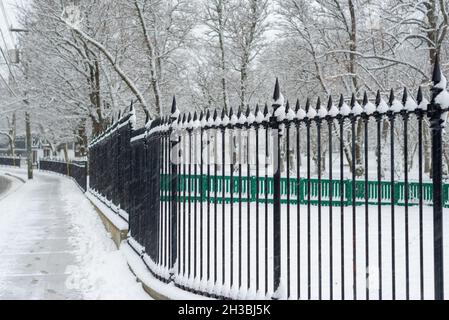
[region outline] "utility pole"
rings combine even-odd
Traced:
[[[30,116],[29,112],[25,112],[26,135],[26,139],[27,157],[27,163],[28,179],[33,179],[33,169],[32,164],[33,166],[32,159],[32,139],[30,121]]]
[[[28,179],[33,179],[33,173],[32,148],[32,137],[31,132],[30,115],[28,111],[25,111],[25,115],[26,137],[27,160],[27,162]],[[10,28],[10,32],[28,32],[29,30],[17,28],[13,28],[12,25]],[[20,59],[20,55],[18,52],[16,55],[16,59],[15,63],[17,64],[21,62]],[[26,97],[26,91],[25,94],[25,98],[23,101],[27,107],[28,105],[29,107],[29,102]],[[27,79],[27,68],[26,64],[24,64],[25,76]]]

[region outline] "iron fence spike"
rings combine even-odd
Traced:
[[[333,101],[332,102],[332,97],[330,94],[328,100],[327,108],[328,112],[332,107]]]
[[[439,60],[439,54],[436,54],[435,59],[433,72],[432,79],[433,83],[436,84],[440,82],[441,80],[441,72]]]
[[[423,102],[423,97],[422,90],[421,86],[419,86],[417,96],[417,101],[418,105],[421,104],[422,100]]]
[[[402,100],[403,105],[405,106],[408,96],[408,93],[406,87],[404,87],[403,95]]]
[[[368,98],[367,93],[368,92],[364,91],[363,104],[365,107],[368,103]]]
[[[280,87],[278,78],[276,78],[275,89],[274,88],[273,100],[276,101],[280,98]]]
[[[392,88],[390,91],[389,102],[390,107],[393,103],[395,97],[394,96],[394,91]]]

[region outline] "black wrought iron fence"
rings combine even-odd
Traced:
[[[49,171],[69,176],[74,179],[74,180],[82,190],[87,191],[87,175],[88,177],[87,168],[87,161],[82,161],[66,162],[61,160],[49,159],[39,159],[39,169],[42,170]]]
[[[20,167],[21,165],[21,158],[19,157],[7,156],[1,155],[0,158],[0,165],[9,166]]]
[[[341,97],[336,105],[331,97],[324,105],[319,98],[313,106],[309,99],[302,107],[298,101],[295,107],[284,101],[277,81],[271,107],[232,111],[219,110],[180,114],[173,99],[171,116],[148,120],[144,128],[136,129],[134,109],[90,143],[90,187],[93,193],[111,203],[125,219],[129,213],[130,243],[141,256],[154,276],[186,290],[217,298],[310,299],[443,299],[448,267],[443,264],[443,252],[448,259],[448,239],[443,233],[443,207],[449,207],[449,183],[443,181],[442,160],[442,130],[448,105],[445,80],[436,63],[430,103],[419,88],[416,102],[405,89],[398,99],[392,90],[387,98],[379,93],[371,101],[366,94],[359,100],[353,95],[349,101]],[[431,172],[424,172],[424,135],[431,131]]]

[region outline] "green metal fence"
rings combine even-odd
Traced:
[[[247,201],[264,203],[273,201],[273,178],[259,177],[258,182],[256,177],[246,177],[233,177],[233,185],[231,186],[231,176],[210,176],[208,181],[207,175],[178,175],[177,194],[179,201],[205,201],[222,203],[223,199],[227,203],[231,203],[231,191],[233,195],[232,199],[234,203]],[[330,205],[331,200],[330,193],[332,188],[332,206],[347,206],[352,205],[353,192],[355,191],[356,205],[364,205],[366,196],[370,205],[378,205],[378,181],[369,181],[367,193],[365,196],[365,180],[356,180],[354,191],[352,180],[321,180],[321,187],[318,179],[310,179],[310,201],[312,205],[318,205],[318,195],[321,188],[321,203],[324,207]],[[308,204],[307,179],[300,179],[298,184],[297,178],[290,178],[289,182],[290,186],[290,204],[297,204],[299,194],[299,203]],[[394,205],[405,205],[405,182],[394,182]],[[162,200],[168,202],[171,198],[170,175],[161,175],[161,186]],[[391,185],[389,181],[381,181],[381,205],[391,205]],[[419,205],[419,183],[409,182],[409,205]],[[423,200],[425,205],[432,205],[432,183],[422,183]],[[288,198],[287,178],[281,178],[281,203],[287,203]],[[443,184],[443,202],[445,207],[449,207],[449,184]],[[239,195],[239,184],[241,188],[241,199]],[[223,194],[223,178],[225,191]],[[257,183],[259,185],[257,198]],[[340,196],[343,191],[343,197]],[[299,186],[299,193],[297,191]]]

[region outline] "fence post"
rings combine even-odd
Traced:
[[[177,166],[179,154],[178,145],[180,141],[177,132],[174,132],[173,127],[170,136],[170,147],[169,154],[171,170],[171,195],[170,199],[171,211],[171,244],[170,246],[171,250],[170,255],[171,255],[169,268],[171,271],[172,276],[175,271],[174,267],[177,262],[177,251],[178,253],[177,244],[177,227],[178,223],[177,216],[177,205],[178,201],[177,196],[177,188],[178,179]],[[170,119],[172,124],[178,121],[179,112],[176,106],[176,100],[175,95],[173,98]],[[176,153],[172,152],[175,151]]]
[[[443,113],[441,106],[438,102],[437,96],[445,90],[446,82],[441,72],[439,64],[439,58],[437,54],[435,62],[432,79],[433,83],[431,90],[431,101],[428,107],[431,126],[432,160],[433,199],[433,214],[434,248],[434,266],[435,300],[444,300],[443,245],[442,203],[442,127],[443,121],[441,117]]]
[[[273,99],[274,101],[272,105],[273,109],[272,115],[270,119],[270,124],[273,130],[273,156],[274,160],[273,185],[274,190],[273,191],[273,293],[276,294],[280,284],[281,272],[281,195],[281,170],[280,135],[281,137],[280,123],[277,116],[279,112],[285,112],[285,110],[280,110],[283,106],[283,99],[280,91],[278,78],[276,81]]]

